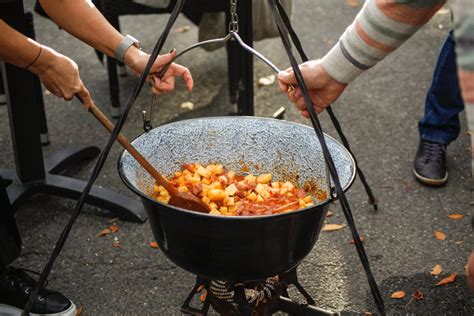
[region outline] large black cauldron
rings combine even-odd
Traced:
[[[317,239],[330,204],[329,200],[299,211],[277,215],[254,217],[225,217],[198,213],[161,204],[148,196],[154,184],[151,178],[128,153],[124,151],[119,160],[119,173],[125,184],[141,198],[147,211],[154,236],[164,254],[178,266],[192,273],[212,279],[235,281],[248,281],[266,278],[292,269],[310,252]],[[219,117],[187,120],[162,126],[138,137],[132,143],[156,168],[166,175],[180,169],[182,163],[200,162],[204,164],[219,162],[231,170],[240,171],[244,163],[252,173],[271,172],[275,177],[280,178],[298,175],[299,184],[316,181],[321,188],[327,188],[325,167],[321,149],[313,129],[305,126],[284,121],[252,117]],[[334,160],[343,186],[346,191],[354,180],[355,174],[354,160],[345,148],[332,138],[325,136]]]

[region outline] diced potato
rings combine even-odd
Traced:
[[[227,196],[224,190],[218,189],[210,189],[207,193],[207,195],[211,201],[217,201],[222,200]]]
[[[299,202],[299,206],[300,208],[304,208],[306,205],[303,199],[300,199]]]
[[[268,190],[265,190],[260,193],[260,194],[264,199],[268,199],[271,195]]]
[[[228,171],[226,175],[229,180],[233,180],[234,179],[236,174],[234,174],[236,173],[232,171]]]
[[[207,196],[203,196],[205,197],[202,197],[202,201],[207,204],[209,204],[211,202],[209,198]]]
[[[282,187],[281,189],[280,187],[280,194],[284,195],[287,194],[288,190],[286,187]]]
[[[312,201],[311,195],[310,197],[309,195],[303,198],[303,199],[305,203],[311,203]]]
[[[247,200],[248,199],[252,201],[255,201],[257,198],[257,194],[256,194],[253,192],[251,193],[247,196]]]
[[[230,197],[227,202],[226,204],[229,206],[231,206],[235,205],[235,201],[234,197]]]
[[[168,191],[165,189],[158,194],[163,197],[168,197],[170,196]]]
[[[212,174],[211,171],[210,171],[205,168],[201,166],[199,166],[197,170],[197,173],[203,177],[206,178],[210,178]]]
[[[284,187],[285,187],[289,190],[291,190],[295,188],[293,184],[290,182],[288,181],[284,183],[283,186]]]
[[[235,184],[232,184],[228,186],[225,189],[225,193],[230,196],[234,195],[238,190]]]
[[[209,204],[209,207],[212,209],[217,209],[218,208],[216,203],[212,202]]]
[[[182,173],[183,176],[187,175],[192,174],[189,170],[185,169]]]
[[[260,184],[260,183],[255,187],[255,191],[260,194],[262,192],[266,189],[267,186],[263,184]]]
[[[252,184],[255,184],[256,181],[256,177],[252,175],[247,175],[246,177],[245,175],[245,179],[248,183]]]
[[[220,207],[219,211],[222,213],[227,213],[228,212],[228,208],[223,206],[221,207]]]
[[[223,188],[220,182],[212,182],[210,185],[210,189],[223,189]]]
[[[214,209],[210,211],[209,214],[216,215],[222,215],[221,212],[220,212],[216,209]]]
[[[158,194],[161,192],[159,188],[159,186],[155,185],[154,185],[153,189],[153,193]]]
[[[175,173],[175,177],[180,177],[182,174],[182,172],[178,171],[176,172]]]
[[[292,197],[295,195],[293,193],[289,192],[287,194],[288,197]]]
[[[276,182],[272,182],[271,184],[272,188],[280,188],[280,182],[278,181]]]
[[[179,186],[178,189],[179,192],[189,192],[188,188],[185,186]]]
[[[263,197],[259,194],[257,197],[257,202],[262,203],[260,202],[264,202],[264,201]]]
[[[269,173],[265,173],[267,174],[262,174],[258,176],[256,180],[257,182],[258,183],[265,184],[269,183],[272,179],[272,175]]]
[[[213,173],[217,175],[221,175],[224,174],[225,171],[223,165],[221,164],[217,164],[219,165],[214,165],[213,169]]]
[[[211,182],[209,178],[205,178],[201,180],[202,182],[203,183],[209,185],[211,184]]]

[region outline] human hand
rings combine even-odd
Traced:
[[[315,110],[319,115],[325,108],[332,104],[343,92],[347,85],[337,81],[330,76],[322,66],[321,60],[312,60],[299,65],[313,105]],[[301,113],[304,117],[308,118],[309,114],[307,110],[302,92],[300,88],[296,87],[297,82],[292,68],[288,68],[287,70],[281,71],[278,75],[280,89],[283,93],[287,93],[290,101],[296,104]],[[290,89],[290,85],[295,86],[297,89]]]
[[[66,100],[70,100],[76,95],[81,98],[86,109],[92,105],[92,100],[88,91],[84,85],[80,77],[78,67],[74,61],[67,57],[46,46],[42,46],[40,54],[37,60],[29,68],[30,71],[37,75],[46,88],[54,95],[65,99]]]
[[[153,75],[153,87],[152,89],[155,94],[159,94],[173,91],[175,86],[175,80],[177,76],[182,77],[185,82],[187,90],[191,91],[193,87],[193,79],[190,72],[186,67],[174,63],[172,63],[161,80],[157,77]],[[133,46],[127,50],[124,59],[125,63],[131,68],[134,73],[138,76],[143,72],[150,57],[150,55]],[[150,74],[158,73],[166,64],[173,60],[176,55],[176,50],[174,50],[169,54],[163,55],[159,55],[150,70]]]

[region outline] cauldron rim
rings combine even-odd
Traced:
[[[133,192],[139,196],[148,200],[155,204],[165,207],[171,210],[187,214],[191,216],[202,217],[209,217],[218,220],[235,220],[239,221],[258,220],[270,220],[276,218],[282,218],[297,213],[309,212],[338,200],[335,198],[330,197],[325,200],[306,208],[284,213],[267,215],[240,216],[224,216],[197,212],[162,203],[144,193],[132,184],[124,173],[122,165],[123,158],[126,153],[126,150],[122,150],[122,152],[119,156],[117,162],[117,167],[121,181]],[[169,123],[153,128],[156,129],[163,128],[180,124],[187,121],[202,120],[202,119],[211,120],[227,119],[231,118],[236,120],[240,118],[245,119],[265,120],[274,121],[284,124],[295,125],[310,129],[313,128],[300,123],[275,119],[271,118],[254,116],[216,116],[214,117],[209,117],[193,118]],[[351,165],[353,166],[351,178],[343,189],[344,192],[347,192],[355,181],[356,173],[356,164],[354,158],[345,146],[344,146],[333,137],[325,133],[324,134],[325,138],[331,139],[333,141],[338,144],[351,160]],[[146,134],[146,131],[132,139],[131,143],[133,144],[136,140]]]

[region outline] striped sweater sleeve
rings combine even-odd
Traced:
[[[396,49],[430,19],[444,4],[446,0],[367,0],[352,24],[346,30],[338,42],[326,55],[323,59],[323,67],[333,78],[342,83],[350,83],[360,74],[374,65]]]
[[[456,43],[456,49],[458,72],[458,76],[462,94],[465,104],[466,114],[468,123],[467,127],[470,132],[471,138],[472,170],[472,180],[474,186],[474,0],[454,0],[452,5],[454,20],[454,32]]]

